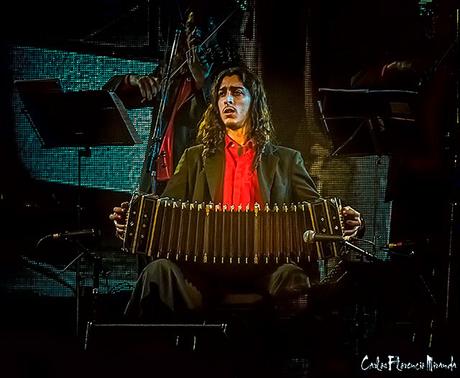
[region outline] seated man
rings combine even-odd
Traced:
[[[199,126],[199,144],[185,151],[172,178],[161,196],[191,201],[221,203],[225,205],[249,205],[252,209],[255,203],[281,204],[305,201],[312,202],[320,197],[311,178],[305,168],[301,155],[298,151],[271,144],[273,128],[264,90],[259,78],[243,68],[231,68],[220,73],[213,85],[210,103]],[[127,314],[139,319],[160,318],[172,312],[195,310],[216,298],[235,289],[252,289],[275,298],[293,293],[304,294],[310,286],[309,277],[301,267],[292,263],[281,265],[273,272],[274,268],[266,266],[240,267],[227,267],[217,272],[197,266],[178,265],[166,259],[158,259],[148,264],[141,273],[127,308]],[[355,236],[362,225],[359,213],[348,206],[343,209],[345,220],[346,236]],[[125,207],[117,207],[110,217],[115,223],[119,235],[123,235],[125,229],[124,218]]]

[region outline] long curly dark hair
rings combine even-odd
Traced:
[[[204,160],[215,153],[218,146],[224,143],[226,132],[226,128],[220,117],[218,105],[218,93],[222,80],[226,77],[235,75],[239,77],[244,85],[249,91],[252,98],[250,107],[251,117],[251,129],[248,137],[255,142],[256,152],[252,168],[256,169],[260,162],[261,156],[266,146],[274,137],[274,130],[264,88],[259,78],[254,74],[245,68],[239,67],[233,67],[223,71],[218,75],[213,84],[211,91],[211,101],[199,124],[199,129],[197,138],[197,142],[204,144],[203,155]]]

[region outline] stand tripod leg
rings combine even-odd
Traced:
[[[76,310],[75,316],[76,322],[75,326],[76,336],[79,337],[80,335],[80,305],[81,289],[81,285],[80,264],[80,259],[79,257],[76,261],[75,284],[76,305],[75,312]]]

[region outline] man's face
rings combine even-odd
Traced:
[[[250,109],[252,97],[249,91],[243,84],[239,76],[235,75],[224,77],[220,85],[218,92],[218,106],[221,119],[225,126],[233,130],[238,130],[245,126],[251,127]]]
[[[195,46],[197,46],[201,43],[203,36],[202,30],[195,23],[195,17],[193,12],[190,12],[187,18],[185,32],[186,30],[186,36],[188,47],[191,48]]]

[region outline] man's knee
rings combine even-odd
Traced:
[[[150,268],[149,269],[161,267],[170,267],[174,265],[176,265],[170,260],[165,258],[161,258],[150,262],[144,269]]]
[[[272,296],[277,296],[296,293],[305,293],[310,287],[310,279],[304,270],[300,267],[294,264],[284,264],[278,268],[270,277],[269,292]]]
[[[179,267],[175,263],[170,260],[162,258],[163,259],[158,259],[151,262],[144,268],[141,274],[141,277],[147,277],[168,275],[169,276],[173,274],[176,275],[180,272]]]

